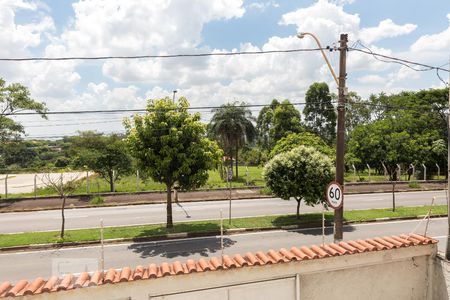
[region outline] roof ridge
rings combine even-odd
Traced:
[[[307,260],[354,254],[365,252],[372,252],[421,245],[436,244],[437,240],[424,236],[415,234],[407,235],[402,234],[397,236],[386,236],[363,240],[351,240],[346,242],[332,243],[320,245],[293,247],[289,250],[282,248],[277,251],[271,249],[266,253],[259,251],[255,253],[248,252],[244,255],[236,254],[232,256],[225,255],[221,258],[212,257],[208,260],[201,258],[196,261],[189,259],[183,263],[176,261],[172,263],[164,262],[158,265],[150,264],[145,267],[140,265],[133,269],[128,266],[118,269],[112,268],[103,272],[99,271],[85,272],[74,274],[68,274],[60,278],[54,276],[45,281],[41,276],[32,281],[20,280],[14,285],[7,281],[0,283],[0,297],[13,297],[25,295],[35,295],[48,292],[55,292],[65,290],[123,282],[156,278],[200,272],[223,270],[251,266],[284,263],[295,261]]]

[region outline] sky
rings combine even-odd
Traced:
[[[379,0],[375,1],[363,0],[179,0],[88,0],[82,1],[60,0],[0,0],[0,58],[83,56],[148,55],[273,50],[281,50],[316,47],[314,40],[308,37],[299,40],[297,32],[311,32],[318,37],[323,46],[337,46],[341,32],[349,35],[349,46],[362,48],[361,44],[376,52],[447,68],[450,54],[450,6],[447,0]],[[96,61],[0,62],[0,76],[9,83],[18,82],[28,87],[34,99],[45,102],[50,111],[115,109],[140,109],[146,106],[147,100],[173,96],[173,90],[177,90],[176,97],[185,96],[192,106],[217,106],[228,102],[241,101],[251,104],[268,104],[273,98],[302,102],[309,86],[316,81],[327,82],[332,92],[338,89],[319,51],[246,56]],[[374,93],[394,93],[404,90],[415,90],[445,87],[434,71],[418,72],[396,64],[381,62],[366,54],[350,51],[347,58],[348,88],[365,98]],[[95,130],[106,133],[123,132],[122,120],[127,114],[56,115],[43,120],[33,115],[16,118],[25,125],[27,138],[73,135],[80,130]],[[335,51],[326,53],[334,69],[338,73],[339,52]],[[202,111],[202,120],[208,121],[212,112]],[[448,73],[440,72],[441,77],[448,81]]]

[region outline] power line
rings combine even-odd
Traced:
[[[253,55],[283,53],[308,52],[318,51],[328,49],[326,48],[302,48],[304,49],[297,48],[299,49],[277,50],[255,51],[222,52],[205,53],[189,54],[178,54],[156,55],[146,55],[124,56],[82,56],[60,57],[40,57],[18,58],[0,58],[0,61],[12,62],[35,61],[57,61],[80,60],[102,60],[119,59],[123,60],[128,59],[148,59],[171,58],[198,57],[223,56],[251,55]]]
[[[363,44],[359,42],[357,43],[369,50],[360,49],[352,47],[349,47],[350,50],[356,51],[374,56],[377,59],[383,62],[392,63],[398,63],[408,67],[416,71],[423,71],[436,70],[440,71],[449,72],[449,70],[444,68],[430,65],[413,61],[408,60],[395,57],[382,54],[374,52],[369,48],[363,45]],[[426,68],[427,69],[416,69],[411,67],[410,65],[414,65],[419,66]],[[379,57],[388,59],[391,61],[387,61],[378,59]]]
[[[135,113],[152,111],[156,111],[157,109],[142,108],[138,109],[125,109],[103,110],[95,110],[61,111],[49,111],[44,114],[48,115],[55,115],[78,114],[111,114],[135,112]],[[187,110],[212,110],[221,108],[223,106],[200,106],[196,107],[188,107]],[[250,108],[254,108],[271,106],[271,104],[239,104],[234,107]],[[36,115],[41,115],[37,112],[19,112],[17,113],[8,113],[4,114],[5,116]],[[294,103],[285,104],[281,103],[278,105],[292,105],[296,106],[301,105],[305,105],[307,102],[298,102]],[[178,110],[178,108],[170,108],[169,110]]]

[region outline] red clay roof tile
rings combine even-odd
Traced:
[[[13,297],[23,295],[35,295],[40,293],[57,291],[103,284],[103,277],[105,283],[114,283],[145,279],[152,279],[164,276],[170,276],[195,272],[202,272],[233,268],[240,268],[255,265],[262,265],[274,263],[280,263],[299,260],[320,259],[331,256],[344,255],[355,253],[376,251],[416,245],[424,245],[437,243],[436,240],[415,234],[370,239],[327,244],[319,246],[303,247],[298,248],[292,247],[289,251],[283,248],[278,251],[270,250],[267,254],[259,251],[254,254],[249,252],[242,256],[237,254],[232,258],[226,255],[221,259],[213,257],[208,261],[202,258],[197,261],[189,260],[185,263],[176,261],[171,264],[163,262],[159,267],[153,263],[147,267],[137,266],[135,270],[125,267],[120,270],[110,269],[105,273],[98,271],[91,273],[83,272],[75,278],[72,274],[67,275],[62,278],[52,277],[46,281],[40,277],[30,283],[23,279],[13,286],[8,282],[0,283],[0,297]]]
[[[27,286],[29,287],[26,287],[23,294],[26,295],[30,295],[35,294],[36,291],[43,286],[45,281],[44,280],[43,278],[39,277],[40,278],[35,279],[32,283]]]

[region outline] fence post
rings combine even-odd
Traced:
[[[411,163],[410,166],[412,169],[412,177],[414,181],[415,175],[415,168],[414,164]]]
[[[89,174],[89,171],[86,171],[86,192],[88,196],[90,192]]]
[[[34,177],[34,197],[36,200],[37,196],[37,174],[35,174]]]
[[[248,166],[244,167],[246,168],[246,185],[249,186],[249,173]]]
[[[370,183],[371,179],[371,169],[369,164],[366,164],[366,165],[368,168],[368,180]]]
[[[388,171],[384,163],[382,162],[380,163],[382,164],[384,171],[384,175],[387,180],[389,179],[388,176]]]
[[[426,181],[426,176],[427,170],[426,166],[422,163],[422,165],[424,169],[424,175],[423,180]]]
[[[439,181],[440,177],[440,168],[438,164],[436,162],[436,166],[438,170],[437,180],[438,179]]]
[[[354,164],[352,164],[352,166],[354,173],[354,180],[357,181],[356,168]]]
[[[115,192],[115,170],[112,170],[112,176],[113,174],[111,181],[112,179],[112,192]]]
[[[397,173],[398,177],[397,175],[398,179],[396,180],[401,180],[401,166],[398,164],[396,164],[397,168]]]
[[[139,192],[140,190],[139,181],[140,183],[139,170],[136,170],[136,191]]]
[[[9,174],[6,174],[5,181],[5,199],[9,198],[8,197],[8,178]]]

